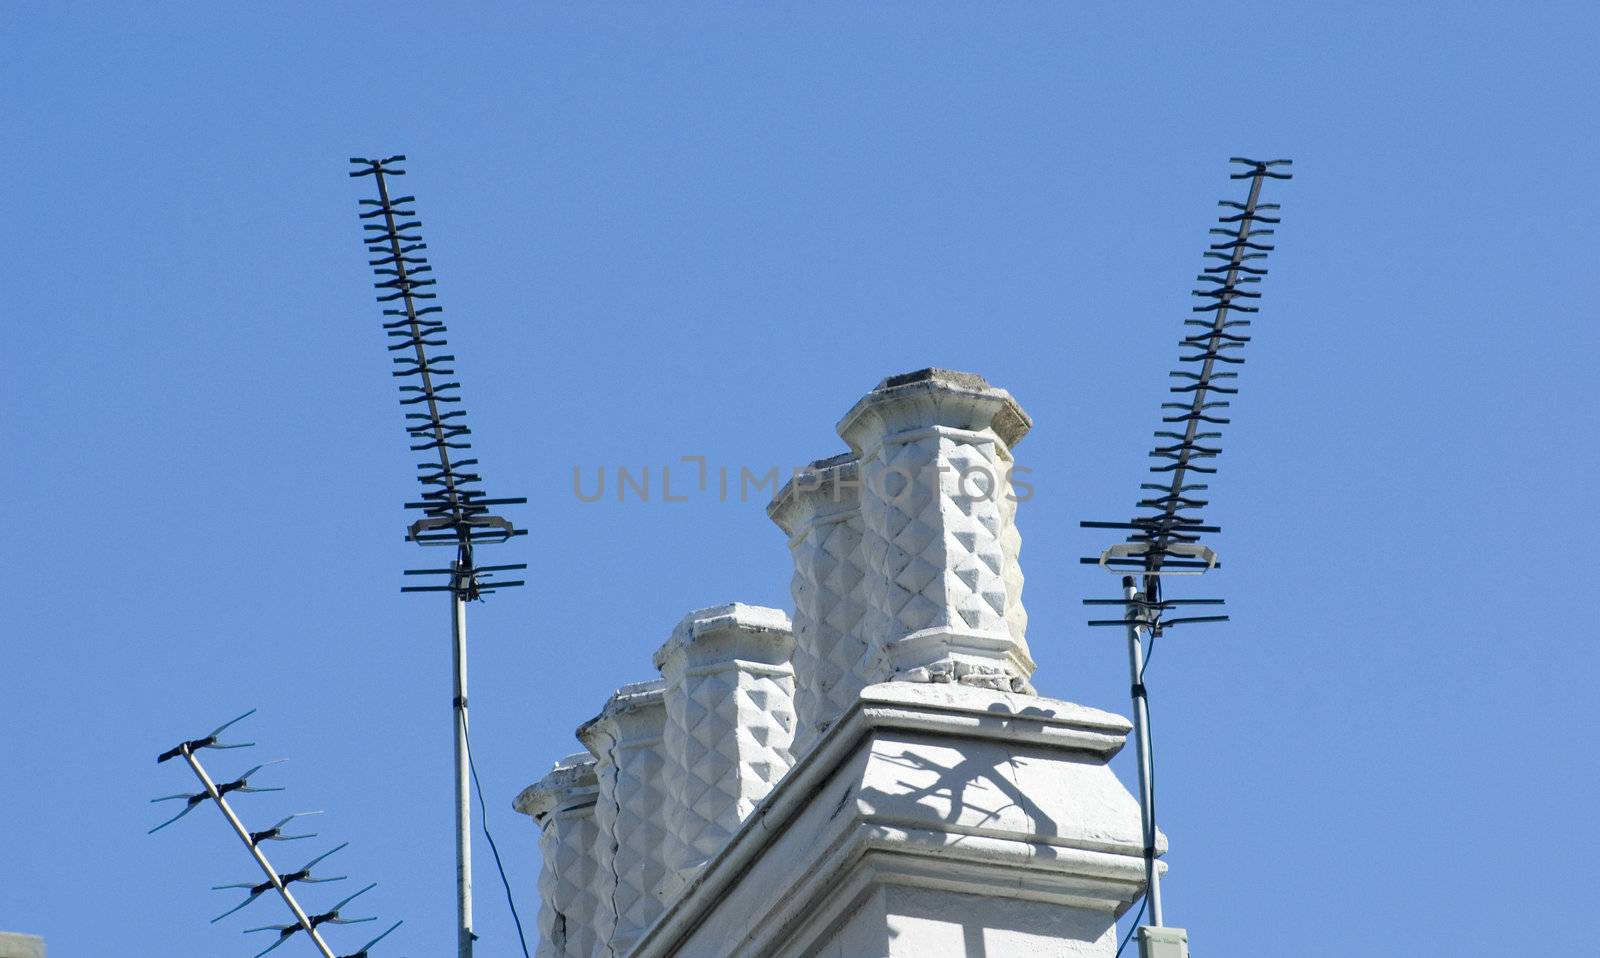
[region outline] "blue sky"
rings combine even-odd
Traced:
[[[232,901],[208,886],[251,878],[251,865],[209,809],[152,838],[150,797],[187,788],[182,770],[151,761],[165,747],[252,706],[251,734],[289,792],[239,802],[253,824],[299,808],[325,808],[318,847],[349,840],[342,862],[381,917],[406,919],[388,954],[447,954],[452,938],[447,611],[439,598],[399,595],[400,570],[426,560],[400,538],[414,483],[362,252],[347,156],[406,152],[489,490],[532,500],[516,516],[532,533],[494,558],[530,562],[529,585],[473,610],[473,726],[496,832],[530,926],[537,868],[533,825],[508,809],[615,687],[650,676],[649,655],[685,610],[732,599],[788,607],[789,556],[759,502],[578,502],[572,468],[659,467],[687,454],[760,470],[840,452],[832,423],[882,376],[933,365],[978,371],[1014,393],[1038,424],[1018,450],[1038,489],[1020,513],[1032,644],[1042,693],[1126,712],[1123,649],[1110,631],[1085,629],[1081,597],[1113,594],[1114,582],[1076,563],[1105,543],[1076,523],[1129,511],[1217,199],[1237,197],[1224,160],[1235,153],[1296,159],[1264,301],[1209,512],[1227,568],[1204,592],[1227,596],[1234,621],[1165,638],[1151,670],[1164,826],[1173,841],[1167,912],[1206,954],[1389,955],[1521,955],[1576,942],[1597,842],[1591,544],[1600,526],[1583,493],[1600,465],[1594,430],[1597,19],[1591,4],[1476,4],[1085,4],[233,5],[12,5],[0,14],[1,204],[8,321],[0,361],[7,459],[0,566],[0,928],[45,934],[54,956],[254,953],[237,929],[280,919],[271,902],[208,926]],[[485,956],[514,954],[509,918],[480,846],[479,925]]]

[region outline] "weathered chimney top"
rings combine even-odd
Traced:
[[[617,725],[647,708],[662,708],[665,684],[661,679],[626,684],[608,699],[600,713],[577,728],[576,736],[596,758],[602,756],[609,746],[602,737],[614,737]]]
[[[551,772],[539,781],[523,790],[513,802],[513,809],[539,821],[570,800],[577,791],[596,788],[595,759],[588,751],[571,754],[556,762]]]
[[[657,668],[664,670],[672,656],[688,653],[691,648],[702,648],[723,644],[726,639],[738,636],[767,637],[772,641],[765,643],[740,642],[741,657],[749,657],[759,654],[756,649],[761,645],[771,645],[771,663],[786,662],[792,649],[791,623],[787,614],[781,610],[735,602],[689,612],[677,625],[668,639],[654,654],[653,661]]]
[[[787,534],[794,534],[795,529],[813,509],[826,509],[830,503],[842,506],[858,498],[851,486],[858,482],[859,464],[852,453],[847,452],[824,459],[815,460],[785,483],[767,506],[768,517]],[[802,503],[809,504],[802,509]]]
[[[1031,428],[1033,422],[1007,391],[991,386],[979,374],[936,368],[929,368],[886,378],[847,412],[837,425],[837,433],[850,445],[854,455],[859,456],[871,433],[881,435],[924,426],[944,426],[980,431],[991,428],[1008,447],[1016,444]]]

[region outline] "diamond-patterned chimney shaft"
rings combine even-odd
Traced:
[[[626,955],[633,943],[662,911],[661,888],[672,843],[664,816],[666,775],[663,733],[666,718],[663,683],[658,680],[625,686],[610,698],[599,715],[578,728],[578,737],[594,756],[599,789],[594,815],[600,838],[595,850],[595,865],[602,894],[597,927],[605,955]]]
[[[795,604],[794,635],[795,708],[798,724],[793,754],[802,756],[825,730],[853,704],[878,667],[866,658],[867,646],[863,638],[864,588],[864,559],[860,548],[863,530],[858,464],[848,454],[816,462],[782,488],[767,509],[770,517],[788,534],[794,569],[790,590]]]
[[[706,860],[719,851],[758,802],[771,790],[793,762],[791,748],[796,725],[793,705],[794,673],[789,661],[794,645],[788,617],[779,610],[735,603],[689,613],[654,657],[666,681],[666,751],[670,776],[667,827],[677,838],[676,861],[670,863],[669,894],[683,887]]]
[[[593,958],[601,953],[596,926],[600,902],[595,855],[598,834],[594,814],[598,791],[594,759],[585,752],[562,759],[546,777],[523,791],[514,802],[515,809],[534,818],[541,830],[539,842],[542,864],[538,887],[540,893],[538,958]]]
[[[1021,601],[1020,537],[1014,523],[1016,504],[1011,483],[1012,447],[1029,429],[1032,422],[1006,391],[992,387],[975,374],[930,369],[886,379],[852,408],[838,424],[839,435],[849,444],[860,469],[865,654],[881,671],[869,680],[952,680],[1005,690],[1032,692],[1028,679],[1034,668],[1025,640],[1026,616]]]

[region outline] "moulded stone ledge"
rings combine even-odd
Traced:
[[[851,453],[846,452],[829,458],[814,461],[786,482],[777,492],[766,508],[769,518],[790,536],[794,536],[802,524],[818,516],[859,509],[859,463]]]
[[[941,425],[977,431],[992,429],[1007,446],[1015,445],[1032,428],[1032,420],[1006,390],[993,387],[979,374],[936,368],[930,368],[886,378],[851,408],[840,420],[836,430],[858,456],[874,437],[931,425]]]
[[[548,814],[575,800],[574,796],[583,790],[595,788],[594,758],[588,751],[571,754],[556,762],[551,772],[539,781],[522,790],[512,803],[514,810],[540,821]]]
[[[950,684],[886,683],[865,688],[859,701],[784,778],[705,869],[637,943],[635,958],[663,956],[853,954],[820,950],[844,915],[870,889],[913,887],[932,890],[977,917],[1008,901],[1037,920],[1029,902],[1070,910],[1080,939],[1063,939],[1056,954],[1106,955],[1103,932],[1137,896],[1144,878],[1138,805],[1105,764],[1122,746],[1131,724],[1118,715],[1057,700]],[[958,950],[933,951],[926,956],[964,953]]]

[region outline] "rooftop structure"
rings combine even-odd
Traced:
[[[1103,956],[1116,952],[1116,921],[1146,884],[1139,805],[1107,767],[1132,728],[1121,716],[1037,695],[1027,640],[1011,453],[1032,422],[1010,395],[973,374],[929,369],[886,379],[853,406],[837,426],[849,452],[815,461],[780,490],[768,508],[792,553],[794,614],[734,602],[688,613],[653,657],[659,677],[623,686],[577,734],[587,751],[567,756],[514,802],[540,828],[540,958],[778,956]]]
[[[0,958],[45,958],[45,947],[43,939],[33,935],[5,932],[0,932]]]

